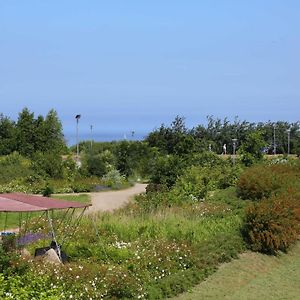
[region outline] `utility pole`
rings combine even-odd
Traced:
[[[233,140],[232,138],[233,146],[233,163],[235,166],[236,154],[236,146],[237,140],[235,137]]]
[[[93,133],[92,131],[93,129],[93,125],[90,125],[91,138],[90,147],[92,152],[93,137]]]
[[[275,133],[276,129],[276,125],[274,123],[273,128],[273,152],[275,156],[276,154],[276,131]]]
[[[77,143],[76,149],[77,163],[79,163],[79,132],[78,128],[79,120],[81,117],[81,115],[79,114],[75,116],[76,122],[76,145]]]
[[[289,129],[291,128],[287,129],[288,139],[288,150],[287,155],[291,154],[290,153],[290,137],[291,129]]]

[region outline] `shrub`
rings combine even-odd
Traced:
[[[237,179],[239,172],[238,168],[233,167],[226,165],[221,165],[213,168],[197,166],[193,166],[185,170],[184,174],[178,178],[173,190],[179,197],[184,198],[191,198],[202,199],[206,197],[208,192],[214,190],[218,188],[223,189],[228,187],[234,185]]]
[[[240,177],[237,186],[237,190],[238,194],[242,199],[259,200],[264,198],[268,198],[275,194],[281,193],[290,189],[291,188],[299,187],[300,182],[299,179],[300,174],[298,165],[283,164],[275,165],[267,165],[263,164],[261,165],[257,165],[247,169]]]
[[[178,178],[183,172],[185,168],[185,164],[183,160],[178,156],[174,155],[169,155],[165,156],[162,156],[158,157],[154,164],[153,169],[151,172],[152,174],[150,178],[151,183],[167,185],[165,186],[169,187],[169,188],[173,186]]]
[[[212,173],[210,169],[201,167],[195,167],[193,166],[185,171],[185,173],[178,179],[174,188],[177,192],[180,197],[184,197],[192,195],[197,199],[201,199],[205,197],[208,191],[214,189],[216,184],[216,178],[213,177],[211,173]]]
[[[0,159],[0,183],[8,183],[12,181],[23,177],[29,176],[33,173],[32,172],[29,167],[30,163],[28,159],[26,159],[16,152],[14,152],[11,154],[6,156],[2,156]]]
[[[241,161],[244,165],[249,166],[254,164],[263,159],[263,153],[262,149],[266,146],[266,143],[263,138],[263,132],[258,130],[256,131],[250,132],[246,137],[245,141],[243,142],[238,151],[240,158]]]
[[[53,192],[54,191],[52,186],[50,186],[47,182],[47,184],[43,191],[42,190],[42,195],[46,197],[50,197]]]
[[[51,152],[41,153],[43,152],[36,152],[33,157],[33,159],[31,164],[31,168],[35,173],[40,175],[46,178],[47,177],[59,179],[63,179],[63,163],[61,155],[59,153]]]
[[[126,182],[125,177],[124,175],[121,175],[119,171],[115,169],[112,169],[102,178],[105,185],[114,189],[120,189],[125,183]]]
[[[162,192],[167,191],[167,187],[166,186],[161,184],[149,183],[146,188],[146,193],[151,193]]]
[[[299,213],[297,216],[297,201],[285,195],[281,195],[281,196],[263,200],[257,203],[251,204],[246,210],[245,223],[243,229],[243,235],[252,250],[272,254],[274,254],[278,251],[286,251],[290,245],[298,239],[300,231],[300,218]]]
[[[270,197],[273,192],[278,188],[278,182],[275,174],[270,169],[263,165],[259,165],[248,169],[240,176],[237,186],[237,191],[239,196],[243,199],[247,199],[256,200],[268,197]]]

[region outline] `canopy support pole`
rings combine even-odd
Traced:
[[[62,217],[61,218],[60,222],[57,222],[57,230],[60,230],[60,227],[64,224],[64,220],[67,220],[67,216],[70,210],[70,208],[68,208],[64,213]]]
[[[7,227],[7,224],[8,212],[5,212],[5,216],[4,229],[3,231],[5,232]]]
[[[66,236],[67,236],[68,226],[71,225],[73,216],[75,212],[75,208],[73,208],[70,214],[66,220],[64,224],[64,228],[61,233],[62,241],[62,245],[64,241]]]
[[[52,239],[55,243],[57,248],[57,253],[61,262],[62,262],[60,246],[59,245],[57,242],[57,241],[53,225],[51,215],[50,217],[49,210],[46,211],[46,212],[49,224],[49,225],[51,232]]]
[[[95,232],[98,238],[100,238],[100,236],[98,228],[96,222],[96,217],[98,216],[94,215],[94,219],[93,217],[91,217],[93,228],[94,226]]]
[[[75,233],[75,232],[77,229],[79,225],[81,219],[83,215],[87,208],[88,207],[84,207],[84,208],[80,214],[75,221],[73,227],[73,233],[69,235],[69,239],[71,239]],[[66,234],[62,241],[62,246],[65,243],[66,239]]]
[[[26,219],[24,229],[24,234],[26,234],[28,227],[29,216],[29,212],[26,212]]]

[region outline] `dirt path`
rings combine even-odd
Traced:
[[[145,192],[146,184],[134,184],[136,185],[132,187],[124,190],[116,191],[112,191],[93,193],[89,194],[91,195],[92,206],[87,210],[87,213],[89,213],[101,211],[111,211],[117,208],[119,208],[129,201],[132,196]]]

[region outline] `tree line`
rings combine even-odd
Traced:
[[[207,116],[207,125],[199,125],[191,129],[187,128],[183,117],[177,116],[170,126],[162,125],[157,129],[151,132],[146,139],[150,147],[156,147],[166,154],[180,154],[196,152],[201,152],[210,150],[218,154],[222,154],[222,148],[224,144],[227,146],[227,153],[233,153],[233,139],[236,139],[235,143],[238,149],[242,144],[246,142],[250,135],[256,132],[259,132],[264,145],[261,150],[268,154],[273,154],[275,149],[277,154],[287,154],[288,150],[288,143],[290,148],[290,154],[295,154],[299,153],[300,143],[300,126],[299,122],[290,123],[285,121],[252,123],[244,120],[242,121],[237,118],[231,123],[227,118],[222,120],[211,116]]]
[[[60,154],[66,150],[66,145],[64,139],[62,125],[55,110],[50,110],[44,118],[41,114],[35,117],[33,112],[31,112],[28,108],[24,108],[19,114],[17,121],[14,121],[0,113],[0,155],[7,155],[13,152],[17,152],[26,157],[32,157],[36,152],[46,153],[50,152]]]

